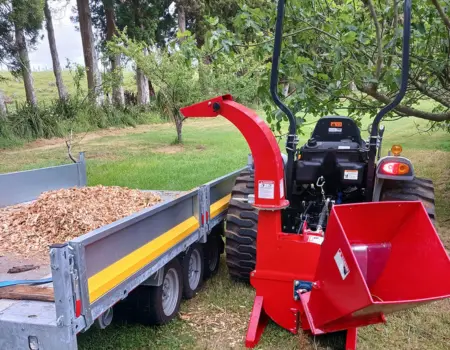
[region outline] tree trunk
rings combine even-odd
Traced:
[[[149,92],[148,87],[149,89],[148,80],[147,78],[144,74],[141,69],[137,68],[136,71],[136,76],[138,104],[141,105],[147,105],[149,102]]]
[[[37,100],[34,88],[33,78],[31,73],[29,57],[27,48],[23,29],[19,28],[16,25],[15,31],[16,41],[16,45],[18,52],[20,65],[23,78],[26,95],[27,102],[31,105],[37,107]]]
[[[119,53],[118,55],[110,55],[111,73],[118,75],[118,81],[113,83],[112,92],[112,99],[114,104],[121,106],[123,106],[125,101],[124,95],[123,82],[123,76],[120,70],[120,61],[121,57]],[[105,15],[106,19],[107,31],[106,40],[111,41],[116,33],[115,15],[114,8],[112,2],[107,0],[103,0],[103,4],[105,9]]]
[[[177,136],[177,143],[180,144],[181,144],[183,140],[182,139],[182,121],[183,117],[180,115],[176,115],[175,117],[175,121]]]
[[[56,45],[54,27],[53,27],[51,11],[49,7],[48,0],[45,0],[44,11],[46,23],[46,27],[52,60],[53,67],[53,71],[55,76],[56,84],[60,100],[65,100],[67,97],[67,91],[63,82],[58,54]]]
[[[177,6],[178,22],[178,26],[179,30],[181,33],[185,32],[186,28],[186,21],[185,10],[182,4],[178,3]]]
[[[82,42],[84,58],[87,74],[88,89],[91,99],[96,101],[97,105],[103,103],[103,96],[101,84],[101,76],[97,66],[96,54],[94,44],[94,38],[92,30],[92,22],[91,13],[89,5],[89,0],[77,0],[77,5],[79,18],[80,30]]]
[[[6,115],[7,111],[5,102],[4,95],[2,90],[0,90],[0,120],[6,120]]]
[[[149,93],[150,99],[155,97],[156,96],[156,92],[155,92],[154,88],[150,79],[148,79]]]

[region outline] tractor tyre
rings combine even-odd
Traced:
[[[256,261],[256,246],[258,219],[258,210],[248,203],[248,196],[254,193],[254,175],[253,171],[243,171],[236,179],[235,184],[232,190],[227,216],[225,233],[226,241],[225,245],[226,257],[226,261],[230,276],[234,279],[249,282],[250,273],[255,269]]]
[[[421,201],[423,204],[433,224],[435,224],[436,217],[434,188],[432,180],[429,179],[417,178],[411,181],[385,180],[384,182],[382,191],[380,201]]]

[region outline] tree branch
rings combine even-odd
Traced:
[[[414,86],[423,94],[436,101],[448,108],[450,108],[450,101],[447,101],[446,99],[439,95],[429,90],[422,84],[414,79],[410,80]]]
[[[413,108],[402,105],[399,105],[394,109],[404,115],[408,116],[412,116],[427,120],[439,122],[444,121],[450,120],[450,112],[438,113],[427,112],[423,111]],[[386,104],[390,103],[391,99],[387,96],[377,91],[373,87],[365,86],[357,86],[358,90],[372,97],[377,100]]]
[[[441,18],[445,24],[448,29],[449,31],[450,29],[450,18],[448,17],[439,3],[438,0],[431,0],[431,1],[436,8]]]
[[[378,21],[378,20],[375,8],[373,4],[372,0],[365,0],[365,3],[369,9],[372,18],[375,26],[376,31],[377,51],[376,75],[377,80],[378,79],[380,78],[383,59],[382,41],[382,37],[380,25]]]

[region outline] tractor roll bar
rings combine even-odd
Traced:
[[[286,169],[286,197],[289,201],[291,197],[293,185],[293,171],[297,140],[296,133],[296,120],[292,112],[280,99],[277,91],[278,85],[279,61],[281,49],[284,13],[285,4],[285,0],[278,0],[277,9],[277,14],[275,30],[274,47],[273,51],[270,86],[270,92],[274,102],[288,118],[289,122],[289,127],[286,145],[286,149],[288,157]]]
[[[391,102],[380,110],[374,119],[371,130],[369,145],[369,158],[366,191],[367,200],[371,201],[372,197],[372,190],[374,185],[375,171],[375,162],[377,147],[377,141],[379,133],[379,126],[380,122],[385,115],[390,112],[398,106],[404,97],[406,93],[408,85],[409,73],[410,49],[411,25],[412,0],[404,0],[404,17],[403,32],[401,78],[401,84],[399,92]]]

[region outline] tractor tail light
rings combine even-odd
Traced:
[[[383,164],[382,164],[381,168],[381,172],[386,175],[405,175],[409,173],[410,169],[409,165],[401,162],[397,162],[391,161]]]

